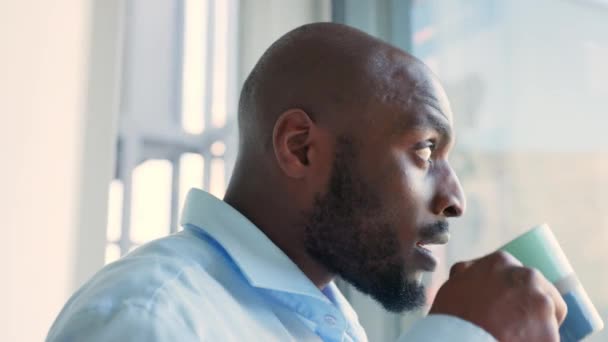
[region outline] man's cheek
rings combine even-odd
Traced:
[[[400,253],[404,259],[409,259],[413,252],[413,248],[415,247],[416,239],[416,235],[412,226],[410,225],[403,225],[397,226],[398,232],[397,230],[397,235],[399,242],[399,247]]]

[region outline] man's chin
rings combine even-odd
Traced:
[[[423,271],[418,272],[409,272],[406,274],[402,274],[398,277],[381,277],[372,282],[376,285],[370,287],[364,286],[360,286],[355,282],[349,282],[360,291],[369,295],[389,312],[400,313],[416,310],[422,308],[426,301],[425,290],[422,279]]]
[[[399,296],[395,296],[391,298],[384,298],[373,296],[387,311],[395,313],[402,313],[417,310],[423,307],[426,301],[425,290],[423,286],[418,283],[409,282],[402,290]]]

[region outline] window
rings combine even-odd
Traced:
[[[449,263],[487,253],[535,224],[548,222],[602,317],[608,316],[608,275],[597,271],[597,266],[608,262],[608,253],[605,247],[608,235],[608,219],[604,209],[608,203],[601,189],[606,189],[608,139],[603,131],[605,126],[606,66],[598,60],[605,60],[608,49],[608,9],[582,1],[481,1],[456,1],[448,6],[437,1],[426,1],[425,10],[435,33],[425,53],[432,54],[438,72],[451,96],[459,140],[453,161],[468,196],[469,211],[462,219],[454,221],[453,239],[446,252]],[[591,341],[606,341],[608,334],[606,330],[587,339]]]
[[[235,147],[235,105],[236,101],[235,76],[236,16],[237,0],[217,0],[151,1],[138,0],[126,2],[126,30],[124,45],[124,59],[116,175],[109,188],[109,206],[107,236],[106,262],[111,262],[140,245],[178,230],[178,221],[187,191],[192,187],[204,188],[221,199],[234,162]]]
[[[353,6],[347,1],[334,0],[334,19],[360,28],[410,51],[433,69],[445,86],[454,111],[457,141],[450,160],[459,176],[467,196],[467,214],[451,223],[453,232],[450,244],[437,250],[444,258],[443,268],[427,279],[430,304],[439,286],[447,279],[449,266],[456,261],[478,257],[491,252],[522,231],[545,221],[549,223],[601,316],[608,317],[608,274],[596,270],[608,262],[608,217],[604,210],[608,205],[604,190],[608,187],[605,175],[608,171],[605,101],[608,90],[606,60],[608,56],[608,8],[605,1],[547,0],[534,1],[462,0],[447,2],[435,0],[379,1],[366,7],[360,2]],[[376,310],[370,302],[359,299],[351,288],[349,296],[372,340],[389,341],[396,335],[387,331],[404,329],[408,319],[386,324],[394,318]],[[608,331],[604,329],[588,341],[604,341],[608,339]],[[409,22],[409,31],[390,29],[398,21]],[[409,44],[399,44],[398,37],[409,36]],[[397,3],[407,8],[390,10]]]

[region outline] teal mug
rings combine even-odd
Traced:
[[[524,266],[534,268],[541,272],[559,291],[568,307],[568,313],[560,329],[561,342],[578,341],[603,328],[603,323],[601,318],[578,279],[569,262],[548,225],[544,224],[535,227],[503,246],[501,250],[508,252],[521,261]]]

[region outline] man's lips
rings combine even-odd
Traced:
[[[421,246],[428,245],[442,244],[446,244],[449,240],[450,236],[449,228],[449,224],[445,221],[439,221],[432,224],[427,225],[421,228],[419,234],[420,238],[415,245]]]
[[[431,272],[434,271],[438,263],[437,259],[433,254],[431,250],[425,247],[432,245],[444,245],[449,241],[450,235],[448,225],[446,222],[438,222],[438,223],[424,227],[421,231],[421,239],[416,242],[415,251],[414,255],[422,270]]]
[[[443,233],[438,233],[430,237],[427,237],[420,240],[416,242],[416,246],[423,247],[427,245],[442,245],[447,244],[450,238],[450,233],[448,232],[441,232]]]

